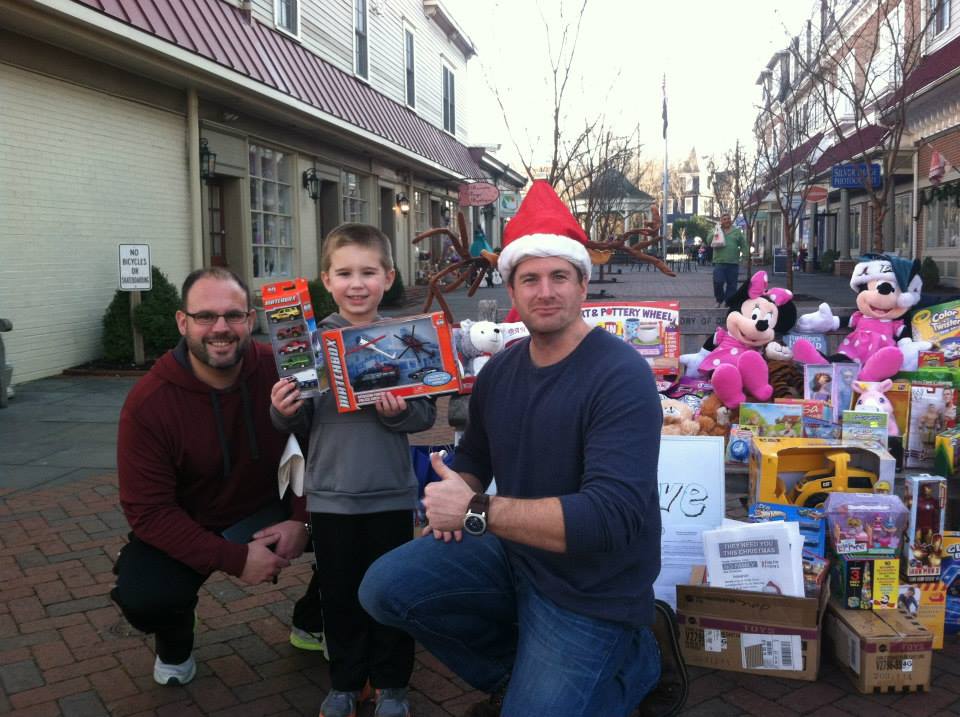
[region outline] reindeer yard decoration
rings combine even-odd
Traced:
[[[434,228],[418,234],[411,239],[414,244],[434,236],[445,235],[450,239],[459,259],[445,267],[429,278],[428,289],[423,311],[428,312],[435,299],[449,322],[454,323],[454,317],[443,295],[454,291],[470,279],[468,296],[473,296],[488,273],[496,269],[499,254],[484,250],[478,258],[471,256],[469,250],[470,236],[465,216],[462,212],[457,212],[457,233],[446,227]],[[675,273],[658,257],[646,253],[642,250],[657,242],[661,223],[658,207],[652,206],[652,219],[645,222],[643,227],[629,230],[606,241],[592,241],[585,243],[594,265],[606,264],[614,254],[621,253],[626,254],[643,263],[651,264],[664,274],[675,278]],[[640,236],[648,238],[633,245],[628,245],[629,239]]]

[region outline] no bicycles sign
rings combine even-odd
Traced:
[[[120,280],[119,287],[120,291],[149,291],[152,287],[152,273],[150,259],[150,250],[149,245],[141,244],[120,244],[119,249],[119,274]]]

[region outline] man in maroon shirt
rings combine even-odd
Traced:
[[[129,543],[122,550],[116,565],[117,583],[111,594],[132,626],[155,635],[156,651],[154,678],[159,684],[184,684],[193,678],[197,669],[192,654],[197,590],[214,571],[224,571],[251,585],[274,579],[289,562],[301,554],[308,541],[303,501],[294,505],[290,520],[277,498],[277,468],[287,437],[274,429],[269,418],[270,390],[278,378],[270,347],[251,341],[255,317],[246,285],[233,272],[215,267],[191,272],[182,286],[182,309],[175,315],[182,338],[177,347],[165,354],[130,392],[121,411],[118,440],[119,500],[132,530]],[[251,524],[256,531],[234,543],[224,537]]]

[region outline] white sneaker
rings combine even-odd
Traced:
[[[156,657],[153,673],[153,677],[156,682],[161,685],[184,685],[190,682],[196,676],[196,664],[192,654],[186,661],[180,664],[168,664],[161,661],[159,657]]]

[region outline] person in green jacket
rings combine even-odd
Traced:
[[[730,215],[726,212],[721,215],[720,225],[724,238],[724,243],[723,247],[713,246],[713,281],[715,298],[717,302],[717,307],[723,306],[730,297],[736,292],[738,285],[738,277],[741,255],[750,251],[747,241],[742,231],[733,225]]]

